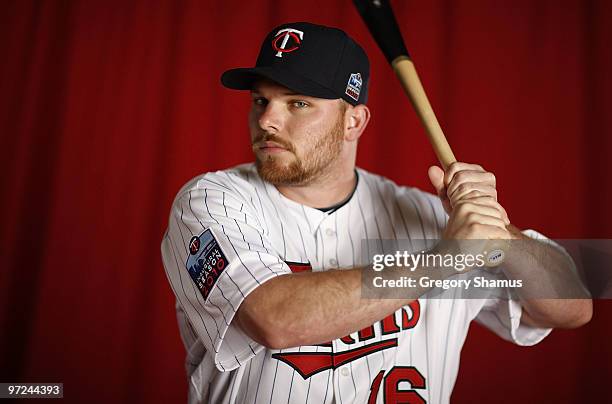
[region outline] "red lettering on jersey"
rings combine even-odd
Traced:
[[[401,403],[406,404],[421,404],[426,402],[415,390],[399,390],[399,386],[400,382],[408,382],[413,389],[425,389],[426,387],[425,379],[419,371],[414,367],[394,366],[384,378],[384,402],[387,404],[397,404]]]
[[[348,363],[363,357],[379,351],[395,347],[397,347],[398,342],[396,338],[379,341],[350,350],[338,353],[330,352],[294,352],[278,353],[272,354],[272,358],[277,359],[287,364],[293,368],[305,379],[306,379],[319,372],[330,369],[335,369]]]
[[[310,377],[315,374],[325,370],[333,368],[333,352],[322,353],[314,352],[292,352],[288,353],[276,353],[272,355],[272,357],[286,363],[293,368],[305,379]]]
[[[348,335],[341,338],[340,339],[343,343],[347,344],[351,344],[355,343],[355,340],[349,335]]]
[[[363,328],[363,329],[359,331],[358,335],[359,341],[365,341],[374,338],[374,327],[372,324],[371,326]]]
[[[398,343],[397,338],[386,340],[376,342],[357,348],[351,350],[338,353],[334,354],[334,367],[338,367],[362,357],[378,351],[394,347],[396,347]]]
[[[410,317],[405,308],[400,308],[402,319],[401,328],[397,323],[394,312],[380,321],[382,333],[382,335],[394,334],[399,332],[413,328],[417,325],[420,318],[420,304],[418,300],[414,300],[408,304],[411,312]],[[358,332],[358,341],[362,342],[375,337],[374,325],[364,328]],[[352,344],[356,342],[349,334],[339,339],[346,344]]]
[[[366,341],[374,337],[374,333],[375,333],[373,324],[371,326],[363,328],[363,329],[358,332],[358,340],[361,342]],[[340,339],[343,343],[347,344],[351,344],[355,343],[355,341],[350,335],[346,335],[348,336],[345,336]]]
[[[400,329],[396,322],[395,317],[395,313],[392,313],[386,317],[382,320],[382,324],[381,326],[383,335],[395,333],[400,332]],[[404,315],[405,310],[402,308],[401,310]]]
[[[373,381],[370,389],[370,393],[368,401],[368,404],[375,404],[378,394],[381,382],[383,378],[384,372],[384,370],[381,370],[377,375]]]
[[[293,273],[297,273],[307,271],[312,271],[312,267],[311,267],[310,263],[300,263],[288,261],[284,261],[289,267],[292,272]]]
[[[402,309],[402,329],[404,330],[414,328],[417,324],[420,318],[420,304],[418,300],[414,300],[407,305],[411,308],[412,313],[412,317],[409,319],[406,311]]]

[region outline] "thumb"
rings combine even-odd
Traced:
[[[435,189],[439,197],[442,199],[446,197],[446,193],[444,189],[445,188],[444,183],[444,171],[440,167],[436,166],[431,166],[428,170],[428,174],[430,181]]]
[[[446,188],[444,184],[444,171],[440,167],[436,166],[431,166],[428,170],[428,175],[431,182],[435,189],[437,194],[440,199],[447,214],[451,214],[452,207],[451,206],[450,201],[447,195]]]

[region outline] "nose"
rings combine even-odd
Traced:
[[[280,111],[280,106],[276,105],[272,102],[269,102],[263,109],[259,117],[258,122],[260,127],[265,131],[271,133],[276,133],[280,131],[282,127],[282,117]]]

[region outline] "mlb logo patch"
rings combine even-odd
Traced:
[[[208,229],[198,236],[193,236],[188,245],[189,254],[187,259],[186,266],[190,276],[201,293],[205,301],[210,293],[214,285],[229,263],[219,244],[213,235],[210,229]]]
[[[362,85],[362,79],[360,73],[354,73],[350,75],[345,92],[349,96],[356,101],[358,101]]]

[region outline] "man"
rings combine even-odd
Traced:
[[[251,91],[252,105],[248,120],[256,163],[197,176],[179,191],[172,208],[168,229],[161,247],[167,276],[177,299],[176,310],[186,350],[190,402],[231,403],[319,403],[448,402],[457,373],[460,351],[471,319],[476,319],[502,337],[522,345],[536,344],[554,327],[576,327],[590,320],[592,303],[588,299],[550,300],[525,299],[530,286],[526,285],[521,299],[427,299],[422,297],[431,287],[416,285],[396,299],[362,299],[362,278],[373,257],[367,254],[385,239],[408,240],[414,253],[424,249],[441,253],[449,252],[439,240],[472,239],[522,239],[526,236],[512,226],[504,209],[496,200],[495,177],[476,164],[455,163],[445,172],[434,166],[428,172],[439,198],[412,188],[400,187],[386,179],[355,167],[357,144],[371,117],[366,104],[370,65],[363,49],[341,30],[307,23],[279,25],[264,39],[255,68],[228,70],[221,78],[226,87]],[[479,270],[491,279],[536,279],[539,285],[554,284],[572,292],[572,296],[587,297],[568,257],[548,243],[534,241],[520,251],[508,249],[501,273]],[[414,276],[448,279],[455,273],[421,265],[411,269]],[[529,236],[546,239],[534,231],[528,231]]]

